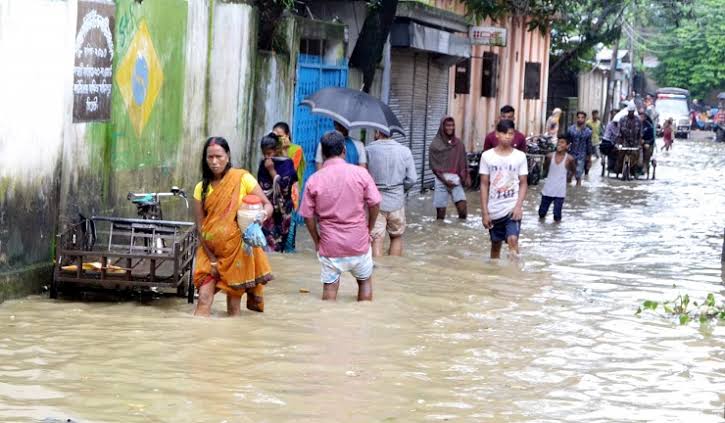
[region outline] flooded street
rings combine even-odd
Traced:
[[[540,185],[531,189],[526,202],[521,241],[521,263],[490,263],[487,259],[490,242],[481,225],[477,193],[469,194],[471,215],[467,222],[435,223],[429,196],[412,199],[405,259],[384,258],[376,263],[374,303],[354,303],[355,284],[349,276],[343,282],[339,303],[320,302],[319,267],[304,236],[302,253],[271,259],[277,279],[268,285],[264,315],[246,312],[238,319],[221,318],[225,305],[221,294],[214,305],[219,319],[194,319],[185,300],[165,299],[149,304],[55,301],[40,296],[0,304],[0,422],[31,422],[70,418],[78,422],[408,422],[437,421],[494,422],[722,422],[725,402],[725,324],[704,329],[694,323],[684,327],[652,313],[634,314],[642,300],[669,300],[684,292],[700,302],[710,292],[725,296],[720,258],[725,214],[725,146],[706,140],[676,140],[673,153],[660,153],[656,181],[623,182],[599,177],[599,162],[582,188],[570,187],[562,225],[537,220]]]

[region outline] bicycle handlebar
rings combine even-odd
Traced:
[[[126,198],[130,201],[146,198],[152,198],[157,199],[164,197],[172,197],[176,196],[184,199],[187,208],[189,207],[188,198],[186,192],[182,189],[175,186],[172,186],[169,192],[145,193],[139,193],[129,192]]]

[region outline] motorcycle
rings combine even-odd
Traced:
[[[467,159],[470,177],[472,190],[478,190],[480,187],[480,175],[479,171],[480,167],[480,159],[483,152],[471,152],[467,154]]]
[[[547,154],[556,151],[556,145],[551,136],[545,135],[530,136],[526,139],[527,147],[528,180],[528,185],[538,185],[543,175],[543,165]]]

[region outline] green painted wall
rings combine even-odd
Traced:
[[[146,22],[153,44],[163,70],[163,83],[147,123],[139,137],[129,118],[124,100],[118,88],[118,81],[114,81],[112,112],[113,147],[111,156],[114,170],[133,170],[142,167],[164,167],[169,165],[168,160],[174,157],[181,140],[184,86],[183,82],[185,65],[184,58],[187,11],[187,2],[182,0],[161,0],[145,1],[140,4],[133,0],[117,0],[116,27],[117,47],[114,59],[115,73],[117,78],[119,63],[125,58],[130,44],[142,21]]]
[[[119,215],[134,216],[135,208],[126,201],[126,194],[130,191],[165,191],[172,185],[183,185],[173,180],[171,175],[177,166],[177,153],[183,142],[183,117],[185,54],[188,4],[183,0],[161,0],[145,1],[140,4],[133,0],[118,0],[116,15],[116,53],[114,57],[114,75],[111,124],[100,141],[105,145],[103,177],[107,212]],[[119,87],[119,70],[143,21],[146,25],[160,66],[163,79],[147,121],[139,136]],[[169,210],[169,217],[184,218],[188,215],[185,210],[175,211]],[[98,141],[98,132],[90,135],[90,145]]]

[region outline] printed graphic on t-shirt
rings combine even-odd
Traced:
[[[517,196],[516,189],[519,183],[519,169],[512,164],[510,164],[503,166],[497,166],[493,165],[489,166],[489,171],[492,176],[491,183],[491,187],[489,196],[490,200],[507,199]]]

